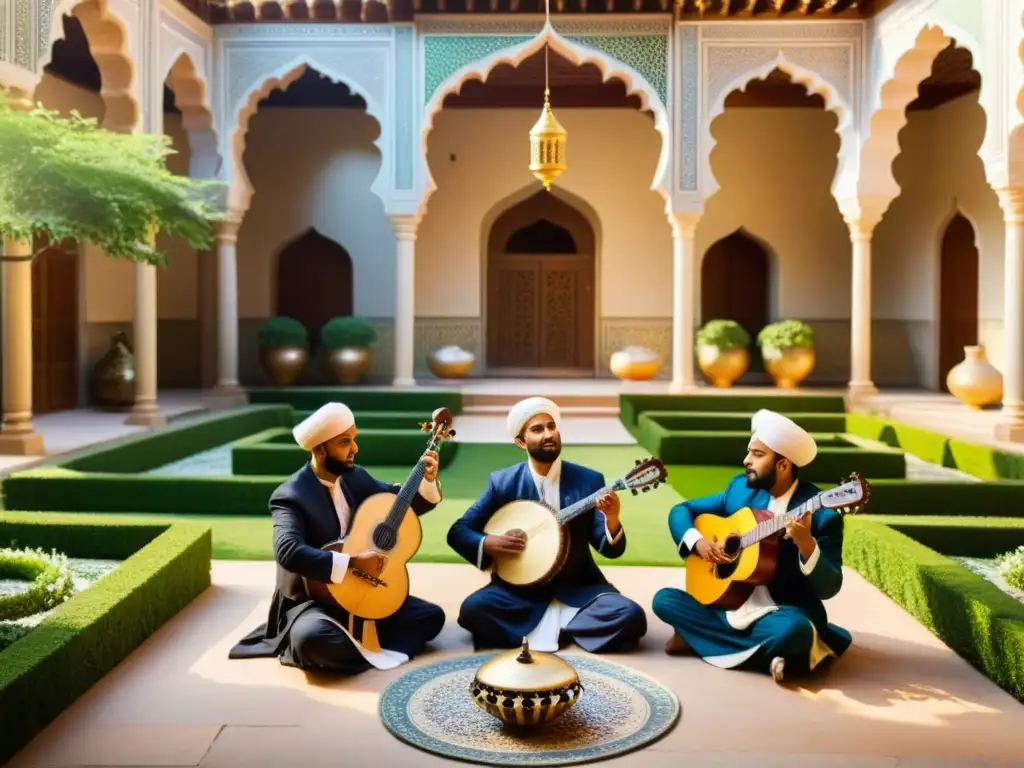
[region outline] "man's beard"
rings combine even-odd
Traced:
[[[557,443],[552,444],[541,445],[534,448],[530,448],[528,452],[531,458],[540,463],[551,464],[559,457],[561,446]]]
[[[354,467],[354,461],[352,464],[329,455],[326,455],[322,463],[322,468],[329,473],[335,475],[343,475],[351,472]]]
[[[775,485],[777,477],[777,472],[774,464],[769,471],[762,476],[751,476],[750,472],[748,469],[746,483],[748,488],[758,490],[769,490]]]

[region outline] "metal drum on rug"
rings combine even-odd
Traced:
[[[635,751],[660,739],[676,725],[681,707],[675,693],[649,677],[629,668],[595,656],[567,654],[563,657],[576,671],[585,693],[556,719],[527,726],[509,724],[480,706],[471,693],[481,666],[503,654],[489,653],[447,659],[410,670],[387,687],[380,700],[380,715],[385,726],[393,735],[416,748],[452,759],[490,765],[556,766],[589,763]]]

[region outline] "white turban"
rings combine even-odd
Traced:
[[[560,418],[560,412],[557,405],[549,399],[541,397],[532,397],[519,402],[510,410],[507,420],[507,427],[512,438],[516,439],[528,421],[537,415],[544,414],[550,415],[557,424]]]
[[[331,402],[324,405],[296,426],[293,430],[293,435],[296,441],[304,450],[311,451],[315,447],[343,433],[355,424],[354,414],[344,403]]]
[[[808,464],[817,456],[817,446],[812,436],[788,418],[770,410],[762,409],[755,413],[752,420],[753,438],[759,440],[771,450],[790,460],[799,468]]]

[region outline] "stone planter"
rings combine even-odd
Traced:
[[[467,377],[475,364],[475,358],[473,354],[455,345],[450,345],[434,351],[427,356],[427,364],[430,371],[439,378],[452,379]]]
[[[1001,401],[1003,396],[1003,376],[988,360],[983,346],[965,346],[965,359],[949,371],[946,380],[947,387],[952,394],[974,411],[986,406],[995,404]]]
[[[362,347],[341,347],[327,351],[327,366],[333,380],[339,384],[354,384],[359,383],[369,369],[371,362],[371,349]]]
[[[698,347],[698,365],[713,386],[723,388],[731,387],[748,369],[750,364],[750,358],[749,351],[745,348],[720,349],[716,347],[707,345]]]
[[[815,365],[815,351],[809,347],[791,347],[783,350],[778,350],[770,348],[763,348],[762,352],[765,368],[774,381],[777,387],[785,389],[796,388],[812,372]]]
[[[610,369],[615,376],[623,380],[639,381],[653,379],[661,368],[661,361],[657,354],[652,350],[640,347],[628,347],[612,354],[610,361]]]
[[[268,378],[275,386],[290,386],[305,372],[309,359],[308,351],[305,347],[293,346],[260,347],[260,364]]]

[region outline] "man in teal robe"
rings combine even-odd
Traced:
[[[853,640],[848,631],[828,622],[823,602],[837,595],[842,584],[843,517],[834,510],[822,508],[790,521],[779,545],[777,570],[768,585],[758,587],[741,607],[731,611],[702,604],[679,588],[663,588],[654,596],[653,613],[676,630],[665,649],[669,654],[692,650],[704,660],[722,668],[753,669],[770,673],[776,682],[782,682],[786,669],[798,674],[811,672],[824,658],[841,656]],[[711,563],[729,562],[718,543],[705,539],[692,523],[698,515],[711,514],[726,517],[744,507],[767,510],[777,515],[791,511],[821,492],[818,487],[798,478],[799,468],[809,464],[818,452],[812,436],[781,414],[761,409],[752,419],[752,435],[741,473],[732,478],[724,492],[679,503],[669,511],[669,529],[683,560],[693,552]]]

